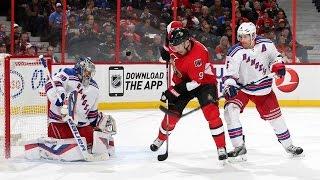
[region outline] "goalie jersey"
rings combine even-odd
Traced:
[[[64,70],[58,73],[54,76],[52,78],[55,84],[57,92],[55,90],[52,85],[50,81],[47,82],[45,86],[45,90],[48,98],[51,103],[48,116],[49,118],[49,122],[63,123],[61,115],[61,107],[55,105],[56,99],[57,101],[56,93],[60,94],[64,93],[67,96],[71,92],[76,90],[78,92],[77,101],[75,107],[74,116],[75,122],[78,122],[78,127],[86,126],[90,124],[95,122],[98,116],[98,108],[97,110],[99,91],[98,86],[96,82],[92,79],[87,87],[84,87],[81,82],[76,73],[75,69],[71,68],[65,68]]]
[[[271,65],[276,62],[282,61],[282,58],[278,59],[281,55],[276,48],[271,40],[264,38],[258,35],[255,40],[255,44],[253,49],[244,49],[239,43],[231,47],[228,51],[225,64],[225,74],[223,78],[223,82],[224,81],[229,78],[235,79],[237,83],[241,86],[246,85],[263,78],[271,73]],[[273,79],[272,77],[268,77],[257,83],[247,86],[243,89],[241,91],[251,95],[265,95],[271,92]]]

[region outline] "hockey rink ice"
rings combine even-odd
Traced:
[[[101,162],[71,162],[41,161],[28,161],[21,157],[15,157],[9,160],[0,160],[0,180],[72,180],[76,179],[123,180],[131,179],[166,180],[175,180],[179,179],[188,180],[194,179],[199,180],[320,180],[320,135],[319,131],[320,125],[320,108],[282,108],[282,112],[285,118],[295,145],[300,146],[304,149],[304,157],[294,158],[289,157],[278,142],[270,125],[259,118],[258,114],[254,108],[245,109],[241,117],[248,152],[247,157],[248,161],[239,163],[228,163],[223,167],[218,164],[216,149],[210,134],[207,123],[200,110],[181,119],[169,140],[169,158],[161,163],[157,159],[157,155],[165,152],[165,143],[158,152],[151,152],[149,146],[155,138],[158,132],[158,128],[163,117],[163,113],[158,110],[109,111],[109,114],[113,115],[117,121],[118,133],[115,137],[116,156],[107,161]],[[231,145],[227,136],[227,149],[231,151]],[[223,115],[223,109],[219,110]]]

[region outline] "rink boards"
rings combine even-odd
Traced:
[[[95,78],[99,86],[100,91],[99,108],[102,109],[133,109],[158,108],[160,103],[159,98],[161,94],[167,87],[166,72],[167,74],[166,68],[164,64],[145,64],[107,65],[97,64]],[[320,106],[320,93],[317,93],[320,88],[320,84],[318,80],[320,76],[320,65],[309,65],[287,65],[287,72],[285,78],[276,80],[274,81],[273,88],[276,93],[281,105],[286,107],[297,106]],[[223,88],[221,83],[221,79],[224,75],[223,65],[215,65],[217,78],[218,78],[218,87],[219,94],[220,96]],[[61,65],[53,65],[53,73],[54,73],[66,67]],[[189,107],[194,107],[198,106],[197,101],[192,101],[189,105]],[[223,100],[221,100],[221,105],[223,105]]]
[[[94,78],[98,83],[100,91],[99,107],[101,110],[110,109],[137,109],[158,108],[160,103],[159,98],[161,94],[167,87],[167,72],[164,64],[128,64],[124,65],[100,64],[96,64],[96,73]],[[320,107],[320,95],[318,92],[320,88],[319,78],[320,76],[320,65],[287,65],[287,72],[284,79],[279,79],[274,81],[273,88],[277,95],[281,105],[286,107],[297,106],[307,106]],[[27,112],[31,109],[41,110],[46,104],[46,100],[34,101],[32,97],[39,96],[42,100],[44,89],[45,75],[41,68],[20,68],[16,67],[11,73],[11,84],[13,100],[12,103],[14,106],[17,101],[19,109],[23,108]],[[218,87],[219,94],[220,96],[223,88],[221,83],[221,79],[224,75],[223,65],[215,65],[218,82]],[[73,65],[53,65],[52,69],[54,74],[66,67],[73,67]],[[195,100],[189,104],[189,108],[199,106]],[[3,95],[3,88],[0,88],[2,97]],[[220,105],[223,106],[223,98]],[[0,108],[0,114],[2,114],[2,108]],[[35,114],[34,113],[24,113],[25,114]],[[4,83],[1,79],[0,84]],[[43,113],[44,111],[39,112],[37,113]],[[15,105],[12,110],[14,111]]]

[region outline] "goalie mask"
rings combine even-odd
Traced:
[[[74,69],[76,70],[76,74],[79,78],[82,83],[85,87],[89,85],[90,81],[94,75],[95,73],[95,66],[92,62],[90,57],[81,57],[77,59],[77,63],[75,65]]]
[[[103,132],[108,133],[112,135],[116,134],[117,132],[115,119],[110,115],[105,115],[104,113],[100,112],[99,111],[98,118],[96,123],[96,127],[100,129]]]

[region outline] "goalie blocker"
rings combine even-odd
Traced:
[[[76,140],[74,138],[58,139],[50,137],[43,137],[26,142],[25,147],[25,158],[31,160],[37,160],[44,159],[66,161],[80,161],[84,160],[83,156],[81,152],[78,147]],[[116,126],[114,118],[109,115],[105,115],[100,112],[95,129],[100,129],[93,131],[93,140],[92,147],[87,146],[87,142],[85,137],[81,137],[82,144],[88,147],[88,153],[92,154],[95,160],[107,160],[111,156],[115,155],[114,139],[112,136],[116,134]]]

